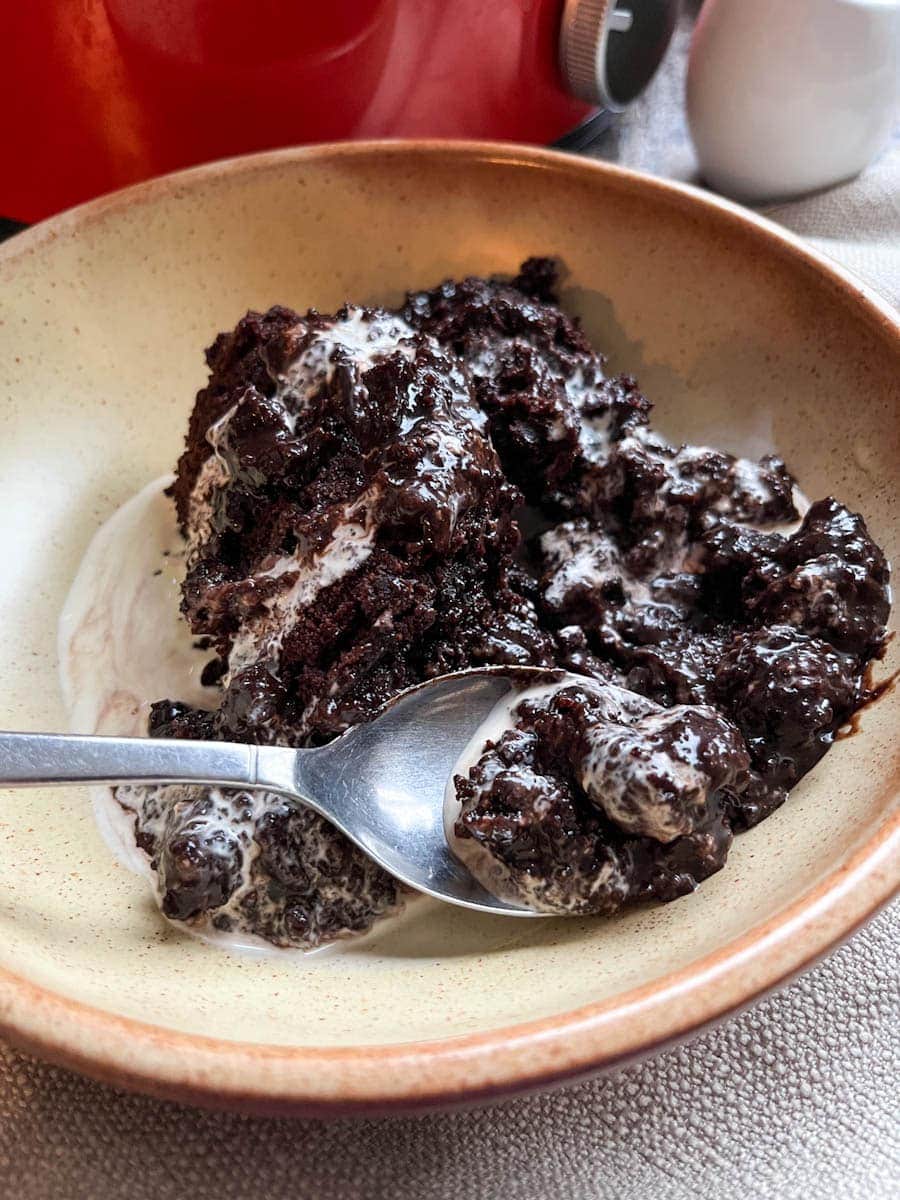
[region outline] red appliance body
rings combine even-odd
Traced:
[[[30,222],[101,193],[150,176],[216,158],[280,146],[335,139],[409,136],[490,138],[549,143],[585,118],[592,107],[566,93],[557,60],[563,0],[334,0],[329,4],[306,0],[35,0],[0,5],[0,215]]]

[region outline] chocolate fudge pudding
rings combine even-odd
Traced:
[[[860,517],[829,497],[807,506],[779,457],[752,462],[703,446],[672,446],[649,427],[651,405],[631,376],[607,376],[604,359],[557,304],[555,264],[531,258],[513,280],[470,278],[409,295],[398,311],[349,305],[332,315],[275,308],[246,316],[208,350],[209,382],[197,398],[171,493],[187,548],[181,608],[193,634],[214,654],[203,679],[218,690],[215,709],[196,708],[174,695],[151,706],[152,735],[315,746],[372,717],[403,688],[444,673],[482,665],[547,666],[567,671],[561,683],[523,694],[459,769],[452,836],[459,853],[487,885],[549,912],[609,914],[638,900],[678,898],[724,865],[733,835],[766,818],[829,747],[838,729],[866,699],[865,666],[882,651],[889,603],[887,562]],[[365,928],[398,903],[398,885],[321,818],[272,794],[175,786],[118,790],[154,873],[162,912],[201,930],[246,931],[281,946],[308,946]]]

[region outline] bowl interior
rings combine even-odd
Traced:
[[[0,725],[9,728],[65,728],[57,673],[56,626],[63,600],[94,530],[129,496],[175,463],[195,391],[204,381],[203,348],[246,310],[277,303],[328,310],[346,298],[387,302],[448,275],[512,270],[528,254],[559,254],[568,268],[564,300],[617,368],[637,374],[667,434],[756,455],[777,448],[813,498],[830,493],[863,512],[888,555],[898,555],[896,345],[840,283],[728,213],[630,177],[497,154],[393,150],[282,155],[192,175],[73,214],[7,251],[0,264],[0,353],[4,422],[0,451],[0,648],[4,685]],[[226,954],[164,925],[141,879],[117,864],[100,837],[85,793],[74,789],[4,793],[0,821],[0,966],[62,996],[170,1029],[269,1044],[325,1047],[441,1039],[555,1015],[616,995],[686,966],[772,917],[840,865],[884,820],[896,791],[898,697],[891,693],[863,714],[857,735],[841,740],[775,816],[736,841],[728,867],[691,897],[610,920],[522,922],[483,918],[423,901],[364,940],[317,956]]]

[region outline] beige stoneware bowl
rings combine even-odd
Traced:
[[[896,315],[865,287],[770,224],[697,191],[545,151],[498,145],[417,143],[305,148],[217,164],[127,190],[68,213],[12,240],[0,250],[0,488],[2,728],[65,728],[59,684],[55,628],[63,601],[92,533],[126,498],[175,462],[195,390],[204,381],[203,348],[247,309],[275,303],[329,309],[346,298],[389,301],[453,273],[510,271],[529,253],[560,255],[570,269],[564,299],[616,367],[639,375],[665,433],[755,454],[777,447],[812,497],[831,493],[864,513],[876,538],[897,558],[900,337]],[[750,1001],[826,952],[888,898],[900,879],[896,692],[869,708],[774,817],[736,841],[728,867],[688,898],[605,920],[510,921],[419,902],[364,940],[318,956],[228,954],[164,924],[142,879],[117,864],[96,829],[87,795],[78,789],[8,792],[0,800],[0,1033],[29,1050],[111,1082],[169,1097],[268,1112],[387,1111],[485,1097],[577,1075],[646,1052]]]

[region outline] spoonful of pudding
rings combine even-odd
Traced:
[[[531,916],[594,912],[619,906],[636,868],[632,846],[651,839],[665,846],[699,833],[709,840],[719,791],[743,786],[749,762],[738,731],[715,710],[702,706],[662,707],[627,689],[562,672],[535,668],[489,668],[443,676],[401,693],[375,720],[353,727],[326,746],[302,749],[212,741],[0,732],[0,786],[188,783],[276,793],[318,812],[400,882],[442,901],[493,914]],[[553,770],[572,774],[597,830],[569,828]],[[618,832],[615,845],[599,835],[612,827]],[[710,870],[719,850],[712,837]]]

